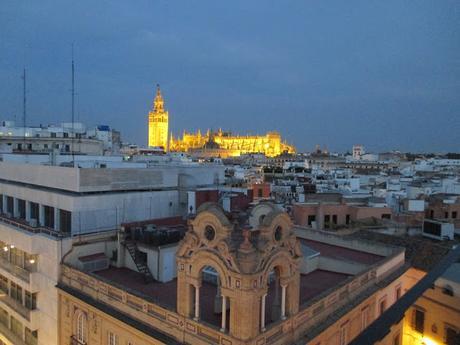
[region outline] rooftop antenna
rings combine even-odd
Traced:
[[[71,103],[72,129],[71,144],[72,148],[71,153],[72,151],[72,163],[73,167],[75,165],[74,158],[75,152],[74,148],[75,128],[74,118],[75,116],[75,104],[74,100],[75,96],[75,78],[74,73],[75,75],[74,58],[74,44],[72,41],[72,52],[71,73],[72,71],[71,81],[72,85],[71,90]]]
[[[22,74],[23,83],[23,134],[24,148],[22,149],[25,149],[26,141],[26,113],[27,115],[26,108],[26,70],[24,66],[23,71],[23,76]]]

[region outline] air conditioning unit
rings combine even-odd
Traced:
[[[30,219],[29,221],[29,225],[32,227],[37,227],[38,225],[37,219]]]

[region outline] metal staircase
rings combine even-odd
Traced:
[[[136,253],[137,253],[137,247],[135,242],[127,241],[125,241],[124,244],[129,253],[133,260],[138,270],[142,275],[143,273],[145,283],[153,282],[154,278],[147,265],[139,259]]]

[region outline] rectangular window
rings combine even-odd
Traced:
[[[118,336],[115,334],[111,332],[109,332],[108,337],[108,345],[118,345]]]
[[[7,295],[8,293],[8,279],[5,277],[1,275],[0,276],[0,290],[6,293]]]
[[[23,331],[21,322],[16,319],[12,316],[10,318],[11,325],[10,328],[13,333],[22,339],[23,335]]]
[[[419,309],[415,309],[414,312],[414,328],[417,332],[422,333],[424,332],[424,311],[423,311]]]
[[[8,213],[12,216],[13,216],[14,208],[14,201],[13,197],[11,197],[7,196],[7,213]]]
[[[71,231],[71,212],[64,210],[60,209],[59,211],[60,223],[60,230],[61,232],[70,233]]]
[[[324,228],[329,228],[330,219],[330,215],[325,215],[324,218]]]
[[[456,330],[448,326],[446,326],[445,331],[445,343],[448,345],[458,345],[458,339],[460,338],[460,334],[458,334]]]
[[[332,217],[332,221],[334,225],[337,225],[337,215],[333,215]]]
[[[31,219],[36,219],[38,224],[39,216],[39,204],[34,202],[31,202],[30,205]]]
[[[309,215],[308,218],[308,225],[311,226],[313,222],[317,221],[316,220],[316,216],[314,215]]]
[[[33,331],[26,327],[25,328],[25,343],[28,345],[37,345],[38,343],[38,334],[37,330]]]
[[[448,212],[446,212],[445,211],[444,218],[448,218]]]
[[[261,198],[263,197],[263,191],[260,187],[258,190],[258,197]]]
[[[54,207],[46,206],[44,206],[44,225],[49,228],[54,228]]]
[[[385,312],[386,308],[386,298],[385,298],[381,300],[379,304],[379,315],[381,315]]]
[[[345,324],[341,326],[340,331],[340,340],[339,344],[342,345],[346,345],[347,343],[347,323],[345,323]]]
[[[395,293],[396,297],[396,301],[397,299],[398,301],[401,296],[401,286],[397,286],[396,289]]]
[[[2,308],[0,308],[0,323],[5,326],[8,327],[8,322],[9,316],[7,311]]]
[[[37,293],[32,293],[28,291],[25,291],[25,307],[31,310],[35,310],[36,309],[37,299]]]
[[[367,306],[362,309],[361,318],[362,331],[363,330],[368,327],[369,321],[370,311],[368,306]]]
[[[19,218],[25,220],[26,206],[25,200],[21,199],[18,199],[18,214]]]
[[[10,290],[10,297],[17,301],[21,304],[23,303],[22,291],[22,287],[18,285],[13,282],[10,282],[11,285]]]
[[[455,219],[457,218],[457,211],[453,211],[452,214],[452,218]]]
[[[349,225],[350,223],[351,216],[348,214],[346,216],[346,225]]]

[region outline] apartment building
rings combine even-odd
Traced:
[[[188,212],[188,195],[198,188],[215,187],[218,181],[223,181],[223,166],[196,164],[195,165],[167,164],[146,168],[135,164],[113,169],[99,163],[97,168],[85,168],[4,162],[0,163],[0,344],[15,345],[58,345],[58,297],[56,287],[60,274],[60,262],[83,242],[99,242],[116,237],[120,223],[165,217],[185,217]]]

